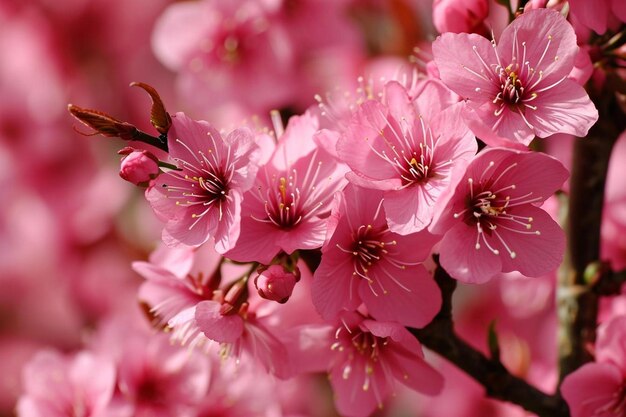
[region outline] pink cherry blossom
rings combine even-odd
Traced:
[[[435,0],[433,3],[433,22],[436,28],[440,33],[449,32],[459,33],[463,32],[472,33],[478,33],[482,34],[488,32],[484,22],[489,13],[489,4],[488,0],[474,0],[470,1],[458,0]]]
[[[246,128],[239,128],[233,131],[225,138],[207,122],[193,120],[179,112],[172,119],[172,126],[168,133],[168,142],[170,155],[180,170],[172,170],[160,176],[146,192],[146,196],[157,216],[167,222],[163,234],[163,239],[166,244],[173,245],[184,244],[196,247],[213,237],[218,252],[223,253],[234,245],[239,235],[239,226],[242,194],[252,186],[257,170],[256,162],[259,156],[252,132]]]
[[[600,328],[596,348],[596,362],[588,363],[567,376],[562,383],[561,392],[570,408],[572,417],[623,417],[626,413],[626,316],[618,316]]]
[[[585,136],[598,117],[598,113],[584,89],[568,77],[573,67],[578,50],[575,33],[570,24],[556,11],[547,9],[534,9],[523,14],[512,22],[503,32],[497,45],[476,34],[443,34],[433,44],[433,55],[442,79],[446,85],[465,99],[467,104],[465,116],[473,132],[488,144],[497,145],[508,143],[528,145],[535,136],[546,137],[557,132]]]
[[[233,105],[242,106],[249,112],[267,112],[272,106],[281,107],[287,103],[295,87],[294,46],[282,21],[273,18],[268,7],[261,2],[248,0],[217,1],[203,0],[204,1],[175,3],[170,5],[157,20],[152,38],[152,45],[156,56],[164,65],[178,73],[178,88],[186,103],[199,111],[214,113],[216,108],[221,109]]]
[[[460,117],[461,108],[453,94],[436,79],[420,83],[420,91],[413,102],[406,91],[398,82],[390,82],[385,85],[382,103],[372,100],[363,103],[346,131],[337,144],[337,155],[355,171],[347,175],[350,181],[362,187],[384,190],[384,207],[390,230],[403,235],[419,231],[427,227],[432,218],[435,204],[439,196],[448,185],[452,168],[462,169],[476,152],[477,146],[475,139]]]
[[[116,376],[114,363],[105,357],[99,357],[87,351],[80,352],[72,357],[66,357],[57,352],[48,350],[38,353],[25,367],[23,371],[25,392],[18,402],[17,411],[21,417],[88,417],[107,416],[107,407],[111,400],[115,386]]]
[[[245,194],[241,218],[241,234],[235,247],[224,255],[237,261],[255,261],[265,264],[270,264],[273,258],[281,251],[290,254],[299,249],[315,249],[321,247],[325,239],[326,225],[333,193],[346,184],[344,173],[347,169],[313,140],[319,126],[317,118],[306,112],[303,116],[292,116],[284,133],[280,138],[270,161],[260,170],[255,183],[251,190]]]
[[[499,272],[520,271],[524,276],[534,277],[542,275],[556,268],[562,260],[565,242],[564,234],[556,222],[544,211],[538,207],[560,187],[568,176],[567,170],[556,159],[541,153],[516,151],[499,148],[491,148],[482,152],[471,162],[463,176],[441,201],[442,206],[433,222],[432,233],[446,233],[440,245],[441,264],[451,276],[464,282],[477,283],[485,282]]]
[[[420,263],[429,253],[436,239],[426,231],[403,236],[390,231],[385,220],[382,192],[348,185],[343,192],[337,194],[332,214],[334,232],[322,249],[322,260],[314,275],[312,290],[312,300],[320,314],[327,320],[333,320],[343,309],[354,310],[363,302],[371,315],[378,320],[393,321],[409,326],[422,327],[432,319],[440,307],[441,299],[439,289],[432,278]]]
[[[396,323],[375,321],[355,312],[344,312],[341,316],[339,327],[335,333],[335,340],[332,345],[332,354],[329,372],[329,378],[335,394],[335,404],[340,414],[350,417],[368,416],[377,408],[382,408],[387,397],[396,391],[398,382],[414,390],[430,395],[438,394],[443,386],[443,377],[425,362],[420,343],[402,326]]]

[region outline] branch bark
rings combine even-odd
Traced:
[[[587,138],[578,138],[575,143],[570,184],[570,193],[566,227],[568,245],[565,260],[559,272],[558,306],[560,323],[559,340],[559,354],[560,380],[584,364],[594,359],[590,349],[595,344],[597,322],[598,304],[600,294],[586,276],[587,268],[600,261],[600,235],[604,196],[604,191],[609,160],[613,146],[624,127],[623,116],[612,94],[609,99],[596,101],[600,116],[599,120],[590,130]]]
[[[469,345],[455,333],[452,315],[452,295],[456,287],[456,281],[449,276],[442,268],[438,267],[435,275],[435,279],[441,290],[443,299],[441,310],[431,323],[421,329],[409,329],[419,340],[425,346],[447,359],[476,380],[486,389],[487,395],[493,398],[514,403],[541,417],[570,417],[568,407],[561,397],[557,395],[547,395],[525,381],[511,374],[503,365],[498,358],[489,358]]]

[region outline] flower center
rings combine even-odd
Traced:
[[[343,357],[344,361],[341,366],[343,380],[348,380],[356,369],[362,368],[363,380],[361,388],[365,391],[372,389],[377,397],[380,395],[379,388],[376,384],[376,378],[372,377],[376,371],[376,367],[381,366],[381,350],[389,343],[388,338],[378,337],[369,332],[364,331],[357,327],[349,329],[344,322],[344,326],[338,328],[335,334],[336,342],[331,346],[331,350],[335,351],[344,352]],[[381,398],[378,398],[380,403]]]
[[[499,242],[513,260],[517,255],[503,236],[511,234],[509,233],[540,235],[540,231],[532,229],[533,218],[515,214],[515,207],[530,204],[541,201],[542,197],[532,197],[532,192],[519,196],[511,194],[516,190],[516,185],[499,186],[498,183],[506,173],[516,167],[517,163],[512,164],[505,168],[493,181],[484,179],[487,172],[493,168],[495,164],[492,160],[485,169],[476,184],[473,178],[468,178],[469,194],[466,199],[466,208],[452,216],[456,219],[461,218],[468,226],[476,227],[476,236],[475,249],[480,250],[483,244],[495,255],[499,255],[500,251],[495,247],[494,243]]]
[[[350,250],[341,249],[352,254],[354,269],[353,275],[359,276],[371,282],[369,275],[370,269],[382,258],[388,253],[387,247],[396,244],[396,240],[386,241],[382,239],[383,231],[374,230],[372,225],[361,225],[353,235],[353,241]]]

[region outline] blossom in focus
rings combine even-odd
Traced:
[[[378,320],[397,322],[405,326],[422,327],[429,323],[438,311],[441,303],[441,297],[439,289],[430,275],[420,263],[428,256],[437,239],[426,231],[402,236],[390,231],[385,219],[382,191],[368,190],[349,184],[343,192],[336,195],[334,208],[331,216],[334,231],[322,249],[322,260],[314,275],[312,287],[312,301],[319,313],[327,320],[334,320],[342,310],[356,310],[363,302],[372,317]]]
[[[252,186],[257,170],[256,162],[259,156],[252,132],[246,128],[239,128],[233,131],[224,138],[208,122],[192,120],[182,113],[177,113],[172,119],[172,125],[168,133],[168,145],[170,155],[180,170],[172,170],[159,176],[146,192],[146,196],[157,216],[167,222],[163,232],[163,241],[169,245],[185,244],[191,246],[198,246],[213,237],[217,252],[223,253],[234,245],[239,235],[239,226],[242,194]]]
[[[572,417],[623,417],[626,413],[626,316],[617,316],[600,328],[596,348],[596,362],[587,363],[567,376],[562,383],[561,392],[571,411]]]
[[[109,415],[107,409],[115,389],[116,373],[114,363],[105,357],[99,357],[88,351],[79,352],[74,357],[66,357],[54,351],[46,350],[38,353],[23,369],[24,392],[17,405],[17,411],[21,417],[62,417],[71,415],[77,417],[101,417]]]
[[[460,117],[461,108],[453,94],[437,80],[430,80],[422,83],[420,91],[414,100],[410,99],[406,89],[396,82],[390,82],[385,85],[382,103],[371,99],[361,105],[348,128],[337,144],[338,156],[354,170],[346,177],[353,183],[366,188],[384,190],[383,205],[390,230],[403,235],[419,231],[428,226],[433,216],[435,204],[439,196],[448,186],[452,169],[463,169],[476,152],[477,146],[475,139]]]
[[[500,148],[490,148],[482,152],[471,162],[466,171],[455,187],[451,188],[441,200],[442,207],[437,213],[430,229],[433,233],[445,234],[440,245],[440,264],[453,278],[470,283],[484,283],[499,272],[520,271],[524,276],[535,277],[554,270],[562,261],[565,245],[565,236],[557,223],[543,210],[538,207],[560,187],[568,176],[567,170],[555,159],[543,153],[517,151]]]
[[[335,393],[335,404],[340,414],[350,417],[364,417],[370,414],[377,408],[382,408],[387,397],[395,392],[397,381],[416,391],[430,395],[437,395],[443,387],[443,377],[424,360],[420,343],[407,329],[397,323],[375,321],[356,312],[343,312],[340,317],[339,325],[333,342],[329,370],[329,379]]]
[[[317,118],[308,113],[301,116],[296,116],[291,119],[284,133],[279,139],[269,162],[260,169],[254,186],[245,194],[241,216],[241,232],[237,245],[225,254],[228,258],[244,262],[255,261],[268,265],[280,251],[290,254],[299,249],[315,249],[321,247],[326,235],[327,221],[334,192],[342,188],[346,182],[344,175],[346,168],[314,140],[318,127]]]
[[[546,9],[535,9],[522,14],[505,29],[497,43],[475,34],[442,34],[433,44],[433,54],[443,82],[467,102],[465,118],[473,132],[490,146],[502,146],[508,143],[528,145],[535,136],[546,137],[555,133],[567,133],[583,137],[598,118],[598,113],[583,87],[567,77],[573,69],[578,50],[574,29],[557,11]]]

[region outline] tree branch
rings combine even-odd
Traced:
[[[434,277],[442,292],[443,302],[440,311],[431,323],[421,329],[408,329],[419,339],[422,344],[445,358],[472,377],[484,387],[488,396],[497,399],[514,403],[541,417],[569,417],[569,411],[567,406],[560,396],[543,393],[525,381],[509,373],[498,358],[489,358],[469,345],[455,333],[452,317],[452,295],[456,287],[456,281],[449,276],[442,268],[438,267]]]
[[[610,99],[596,100],[600,116],[599,120],[590,130],[587,138],[577,138],[574,147],[569,203],[566,226],[568,244],[565,260],[559,272],[558,308],[560,325],[559,330],[559,352],[560,380],[585,363],[594,360],[590,349],[595,343],[596,334],[599,292],[594,289],[593,282],[589,282],[586,271],[600,261],[600,235],[604,197],[604,191],[609,160],[613,146],[624,127],[624,117],[615,101],[614,95],[609,95]]]

